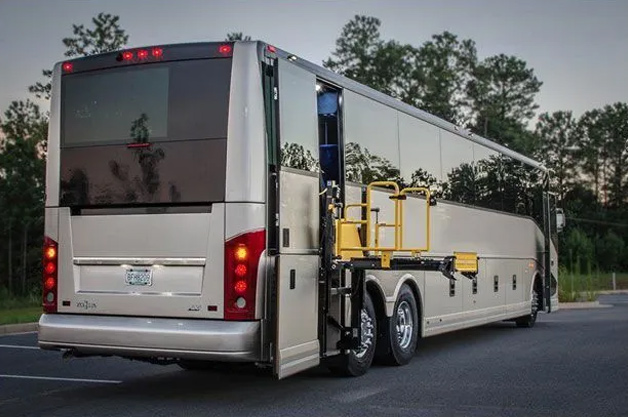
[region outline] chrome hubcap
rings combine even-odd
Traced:
[[[396,329],[398,345],[402,349],[408,348],[412,341],[413,329],[414,325],[412,311],[408,302],[404,300],[399,305],[397,308],[396,321]]]
[[[369,315],[365,309],[362,309],[361,314],[361,344],[359,349],[355,351],[356,357],[361,358],[367,353],[373,344],[374,339],[374,335],[373,331],[374,329],[373,318]]]

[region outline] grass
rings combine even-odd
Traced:
[[[11,324],[26,323],[38,321],[39,317],[42,313],[41,300],[40,296],[37,290],[25,296],[16,296],[9,293],[7,289],[0,287],[0,325]]]
[[[41,306],[34,307],[30,307],[14,308],[12,309],[0,310],[0,325],[24,323],[37,322],[42,312]]]
[[[591,265],[587,265],[584,272],[578,260],[571,268],[561,267],[559,271],[559,302],[595,301],[600,291],[613,290],[612,272],[601,272],[598,270],[592,270]],[[628,273],[616,273],[616,289],[628,289]]]

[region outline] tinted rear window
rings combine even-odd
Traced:
[[[62,83],[62,147],[171,140],[213,139],[226,138],[231,66],[231,58],[220,58],[148,64],[95,71],[64,76]]]

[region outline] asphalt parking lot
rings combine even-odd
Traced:
[[[518,329],[510,323],[500,323],[435,337],[424,340],[410,365],[399,368],[375,366],[364,377],[349,379],[332,377],[325,369],[317,369],[278,382],[262,372],[225,370],[198,372],[184,371],[173,365],[164,367],[112,358],[63,359],[59,353],[37,350],[35,333],[0,336],[0,416],[191,416],[195,415],[230,416],[471,416],[628,416],[628,294],[600,296],[600,302],[614,306],[606,309],[568,310],[541,316],[534,329]]]

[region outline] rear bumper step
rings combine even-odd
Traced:
[[[43,349],[70,349],[80,354],[91,355],[111,355],[129,357],[152,357],[249,362],[260,360],[260,321],[240,322],[212,320],[201,320],[81,315],[67,314],[43,314],[39,322],[39,346]]]

